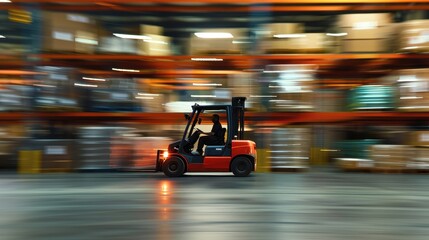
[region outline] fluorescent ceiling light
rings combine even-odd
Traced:
[[[0,3],[11,3],[11,1],[9,0],[0,0]]]
[[[151,100],[155,99],[153,98],[155,97],[143,96],[137,96],[134,98],[138,99]]]
[[[231,33],[223,32],[197,32],[193,34],[200,38],[212,38],[216,39],[217,38],[221,39],[228,38],[233,38],[233,35]]]
[[[144,40],[148,40],[152,38],[144,35],[137,35],[127,34],[113,33],[114,36],[125,39],[131,39]]]
[[[400,75],[398,81],[399,82],[416,82],[420,80],[415,76],[417,75]]]
[[[136,93],[140,96],[145,96],[150,97],[159,96],[159,94],[144,93]]]
[[[223,61],[223,59],[219,58],[191,58],[192,61]]]
[[[82,78],[83,80],[96,81],[105,82],[106,80],[107,79],[97,78],[83,77]]]
[[[277,98],[277,96],[275,95],[250,95],[251,98]]]
[[[339,37],[346,36],[349,34],[345,32],[340,32],[342,33],[326,33],[327,36]]]
[[[0,35],[0,39],[3,38],[7,38],[3,35]]]
[[[214,83],[193,83],[193,86],[222,86],[222,84]]]
[[[216,95],[191,95],[192,98],[216,98]]]
[[[273,37],[278,38],[302,38],[307,36],[304,34],[276,34],[274,35],[273,36]]]
[[[116,68],[112,68],[113,71],[128,72],[140,72],[140,70],[130,69],[126,69]]]
[[[88,84],[74,83],[74,86],[89,87],[93,87],[94,88],[98,87],[98,85]]]

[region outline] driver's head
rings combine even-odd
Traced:
[[[219,115],[217,114],[213,114],[212,117],[212,122],[214,123],[219,121]]]

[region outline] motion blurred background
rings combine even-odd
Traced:
[[[429,127],[428,123],[429,97],[429,3],[425,1],[412,2],[399,0],[354,2],[342,1],[239,1],[232,2],[212,0],[179,2],[163,0],[141,1],[125,1],[109,0],[97,2],[86,1],[2,0],[0,6],[0,169],[9,171],[29,173],[91,171],[132,171],[153,169],[157,149],[166,147],[168,143],[182,137],[185,121],[183,114],[189,112],[193,104],[228,104],[233,96],[246,96],[246,138],[257,142],[259,158],[258,172],[306,170],[319,166],[329,166],[337,169],[394,172],[421,172],[429,169]],[[208,129],[211,121],[205,119]]]

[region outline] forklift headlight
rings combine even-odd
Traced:
[[[169,155],[168,151],[164,151],[163,154],[163,156],[164,160],[168,158]]]

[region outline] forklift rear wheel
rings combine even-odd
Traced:
[[[239,157],[235,159],[234,159],[231,166],[231,170],[235,176],[242,177],[248,176],[252,170],[252,166],[251,162],[248,158],[244,157]]]
[[[183,175],[185,171],[185,165],[182,159],[181,159],[177,157],[173,157],[166,160],[163,165],[163,171],[166,176],[171,177],[178,177]]]

